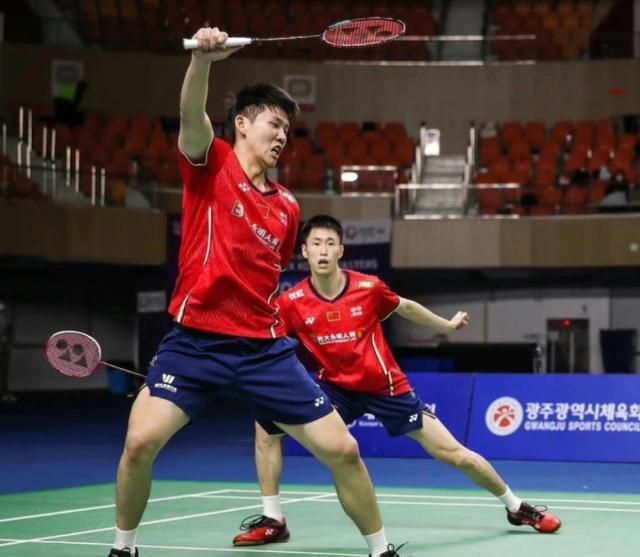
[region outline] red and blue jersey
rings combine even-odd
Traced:
[[[280,274],[287,265],[294,249],[299,219],[299,207],[292,195],[278,183],[269,180],[270,191],[262,192],[250,182],[230,144],[215,138],[202,164],[193,164],[183,153],[179,154],[180,167],[184,182],[182,226],[178,276],[169,309],[176,322],[198,330],[250,338],[278,338],[285,334],[276,303]]]
[[[311,353],[319,366],[318,378],[352,391],[395,396],[412,391],[406,376],[399,367],[383,335],[381,322],[399,308],[400,299],[384,282],[377,277],[353,271],[344,270],[346,282],[342,292],[333,300],[326,299],[316,291],[309,277],[279,296],[278,301],[288,334],[295,335]]]

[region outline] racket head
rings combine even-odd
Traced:
[[[332,46],[343,48],[354,48],[379,45],[393,40],[404,34],[406,27],[404,22],[395,18],[379,17],[365,17],[340,21],[329,26],[323,33],[321,37],[323,41]]]
[[[76,378],[84,378],[93,374],[101,362],[101,349],[99,343],[88,334],[77,331],[58,331],[50,336],[46,344],[45,353],[46,359],[54,369],[66,376]]]

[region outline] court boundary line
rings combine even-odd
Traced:
[[[232,552],[247,552],[298,555],[309,555],[331,557],[362,557],[362,553],[338,553],[296,550],[256,548],[250,548],[248,547],[240,548],[229,547],[225,548],[177,546],[141,544],[135,544],[139,549],[175,549],[183,551],[191,551]],[[87,542],[56,540],[44,541],[41,542],[37,540],[31,543],[38,543],[44,545],[81,545],[92,546],[111,547],[111,543],[101,542]],[[11,540],[15,542],[21,540]]]
[[[407,494],[376,492],[377,498],[389,498],[393,497],[400,498],[427,499],[462,500],[469,500],[490,501],[495,500],[495,497],[487,495],[470,496],[452,495],[435,495]],[[545,497],[545,502],[581,503],[598,504],[640,505],[640,499],[636,501],[589,499],[581,499],[547,498]],[[320,493],[316,491],[292,490],[282,490],[279,495],[310,495]],[[231,488],[224,491],[232,493],[243,493],[260,494],[260,490],[240,489]],[[335,496],[335,491],[323,491],[322,493],[333,493]],[[207,498],[207,494],[197,496]]]
[[[224,488],[226,489],[211,490],[171,496],[153,498],[149,499],[149,503],[153,503],[192,498],[244,499],[246,497],[229,495],[235,493],[260,496],[260,491],[255,489],[246,489]],[[377,492],[379,502],[392,504],[384,499],[394,498],[400,499],[458,501],[493,501],[492,497],[486,496],[434,495],[412,494],[386,493]],[[0,524],[70,514],[115,508],[115,503],[70,509],[28,515],[0,518]],[[640,506],[640,501],[630,501],[603,499],[604,500],[591,499],[545,498],[545,503],[577,503],[601,505]],[[295,495],[336,497],[335,491],[284,490],[279,493],[283,496]],[[625,509],[611,509],[599,507],[585,507],[561,506],[553,505],[554,508],[561,510],[586,510],[601,511],[612,510],[625,513]],[[495,504],[488,504],[484,505],[471,503],[466,504],[449,502],[440,504],[443,506],[502,506]],[[419,504],[418,500],[406,504]],[[439,506],[434,501],[431,506]],[[402,504],[399,500],[396,504]],[[634,512],[633,508],[628,512]]]
[[[245,506],[193,514],[146,521],[141,522],[139,526],[144,526],[203,517],[207,516],[211,516],[258,508],[262,508],[262,503],[254,505]],[[11,546],[29,543],[41,542],[61,538],[94,533],[110,531],[114,530],[115,526],[101,528],[54,535],[21,540],[14,542],[0,544],[0,549]],[[324,498],[328,494],[316,494],[315,496],[289,500],[281,504],[287,504],[307,501]]]
[[[47,513],[42,513],[31,515],[26,515],[14,517],[0,518],[0,524],[3,523],[53,516],[98,510],[102,510],[110,508],[115,508],[115,503],[108,504],[81,508],[69,509],[61,511],[54,511]],[[211,490],[202,492],[198,492],[191,494],[187,494],[149,499],[148,503],[162,502],[172,500],[182,499],[192,497],[203,497],[207,495],[212,495],[218,493],[223,493],[229,491],[227,488],[222,490]]]

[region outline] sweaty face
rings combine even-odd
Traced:
[[[280,107],[268,107],[257,114],[252,122],[247,116],[243,116],[240,130],[244,133],[247,146],[252,153],[267,169],[275,166],[287,142],[287,135],[290,123],[287,115]]]
[[[323,228],[313,228],[310,233],[305,243],[302,247],[303,255],[308,261],[312,274],[323,276],[330,275],[336,271],[338,267],[338,263],[344,252],[344,248],[340,241],[338,234],[333,229]]]

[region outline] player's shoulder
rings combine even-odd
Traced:
[[[308,282],[307,277],[294,285],[280,296],[285,304],[290,304],[294,302],[298,301],[304,298],[308,297],[309,293]]]
[[[293,210],[299,212],[299,206],[297,201],[291,192],[281,184],[274,180],[273,183],[280,193],[281,197],[285,200],[286,204]]]
[[[351,270],[348,270],[350,285],[351,289],[366,290],[373,290],[381,283],[381,279],[377,276]]]
[[[226,154],[226,155],[230,154],[233,149],[230,143],[224,139],[218,137],[214,137],[213,142],[213,150],[217,153],[222,154]]]

